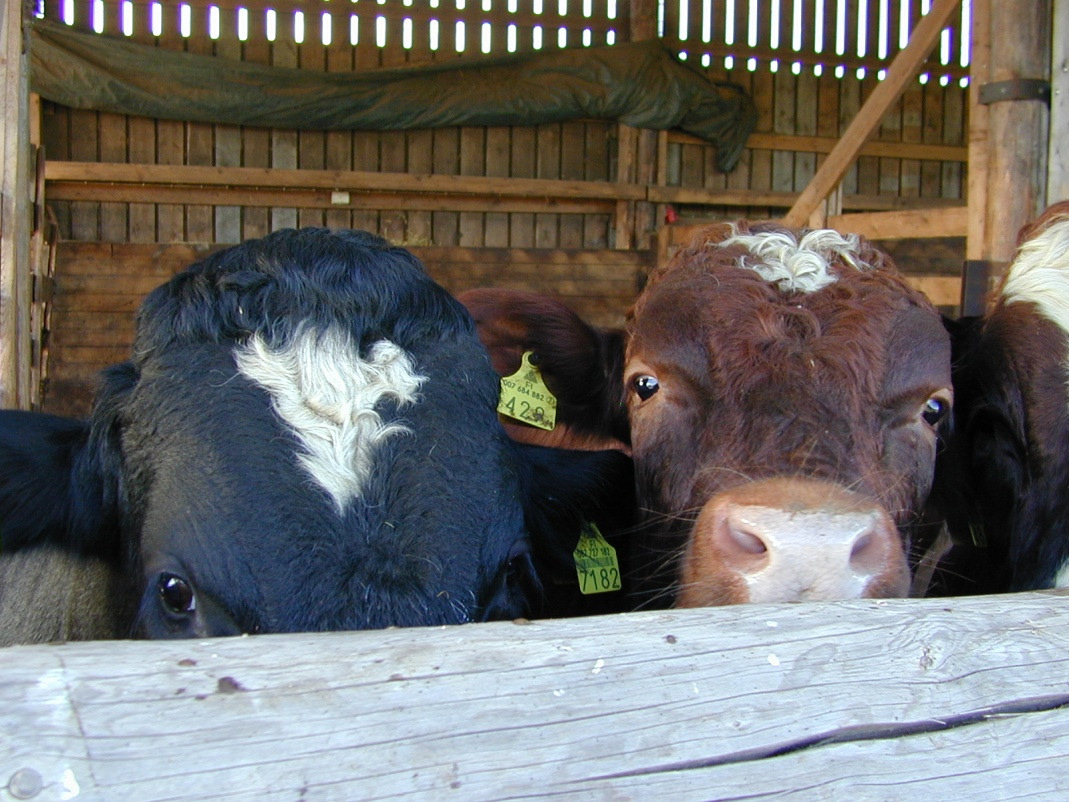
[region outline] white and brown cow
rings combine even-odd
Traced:
[[[940,456],[935,497],[949,523],[955,545],[937,572],[935,591],[949,594],[999,592],[1069,586],[1069,232],[1069,200],[1054,204],[1020,233],[1016,256],[1003,276],[986,316],[952,322],[956,403],[950,445]]]
[[[629,316],[622,361],[604,398],[625,397],[637,492],[644,520],[632,540],[634,604],[691,606],[747,602],[901,596],[909,592],[909,536],[931,488],[939,428],[952,403],[949,337],[929,300],[906,284],[887,256],[863,240],[828,230],[796,231],[772,223],[739,223],[710,226],[652,275]],[[565,316],[542,309],[539,316],[558,328]],[[538,316],[527,316],[525,327],[538,326]]]

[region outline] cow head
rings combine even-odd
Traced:
[[[679,605],[906,595],[909,585],[906,529],[925,501],[932,481],[938,428],[952,405],[949,339],[926,297],[910,288],[885,255],[861,239],[828,230],[795,231],[771,223],[710,226],[654,273],[634,307],[630,322],[625,375],[639,495],[653,516],[645,545],[651,595],[668,591]]]
[[[60,425],[46,418],[19,418],[29,436],[0,436],[0,460],[24,453],[26,441],[49,442],[47,465],[24,481],[42,482],[49,507],[28,512],[27,524],[5,530],[4,550],[16,550],[48,540],[118,560],[134,594],[132,632],[154,637],[345,629],[462,622],[523,614],[527,590],[538,581],[530,572],[532,544],[547,529],[578,524],[579,510],[621,455],[578,454],[519,446],[507,438],[495,416],[498,381],[464,308],[430,279],[414,256],[362,231],[287,230],[216,253],[151,293],[141,307],[131,361],[105,371],[88,425]],[[0,499],[16,497],[7,482]],[[13,412],[0,425],[11,432]]]
[[[1020,232],[1018,250],[995,291],[989,311],[982,317],[948,322],[954,341],[955,427],[947,449],[941,454],[934,497],[949,524],[955,543],[936,576],[936,591],[950,594],[1010,591],[1069,586],[1069,404],[1069,202],[1056,203]]]

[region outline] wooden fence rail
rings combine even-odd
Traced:
[[[9,798],[102,800],[447,799],[800,799],[898,800],[923,798],[1065,800],[1069,795],[1069,603],[1056,592],[1003,597],[752,606],[428,629],[268,636],[181,642],[117,642],[15,647],[0,651],[0,778]]]

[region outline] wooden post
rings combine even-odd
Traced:
[[[1050,138],[1047,185],[1046,190],[1048,203],[1069,199],[1069,0],[1053,0],[1052,23],[1051,111],[1050,124]]]
[[[23,2],[6,2],[0,11],[0,90],[4,112],[0,124],[0,407],[28,406],[30,353],[29,330],[29,271],[28,267],[32,193],[28,176],[29,148],[28,83],[22,31]]]
[[[888,68],[886,78],[877,86],[805,189],[785,217],[786,224],[793,227],[803,226],[817,207],[842,179],[864,142],[879,124],[887,110],[896,100],[908,82],[914,78],[920,65],[929,54],[951,14],[959,6],[959,0],[935,0],[930,11],[917,25],[912,32],[907,46],[897,55]]]
[[[971,53],[969,94],[968,169],[967,198],[969,213],[966,253],[966,260],[981,260],[983,256],[984,233],[987,201],[988,119],[989,107],[979,103],[979,88],[988,81],[990,53],[990,0],[973,0],[972,7]]]
[[[656,183],[658,174],[657,170],[660,159],[658,152],[659,142],[658,132],[650,129],[639,129],[637,155],[637,182],[647,186]],[[631,42],[658,38],[658,0],[630,0],[630,32]],[[653,243],[653,236],[659,222],[656,217],[654,204],[644,202],[638,202],[635,209],[634,230],[634,248],[642,250],[649,249]]]
[[[1046,176],[1049,111],[1045,101],[1033,98],[1000,100],[989,104],[989,124],[986,214],[983,259],[996,264],[1009,262],[1013,256],[1019,229],[1038,214],[1046,204]],[[991,30],[989,84],[1024,79],[1048,79],[1050,75],[1050,0],[1000,0],[990,3],[990,26]]]

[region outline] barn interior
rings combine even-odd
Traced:
[[[365,228],[413,251],[445,288],[510,287],[554,294],[595,325],[619,326],[648,273],[704,223],[739,218],[774,218],[864,234],[885,248],[912,282],[947,314],[976,313],[1014,252],[1018,230],[1049,203],[1069,197],[1069,0],[11,0],[0,11],[0,70],[5,111],[0,126],[0,406],[76,416],[89,412],[97,372],[129,354],[137,306],[146,293],[206,253],[289,226]],[[107,798],[204,798],[235,785],[329,798],[458,793],[474,799],[541,793],[694,798],[771,793],[802,798],[901,798],[922,788],[981,799],[1065,798],[1069,729],[1064,690],[1065,610],[1058,592],[1007,600],[902,600],[762,608],[742,616],[718,609],[629,614],[631,619],[533,623],[493,624],[429,634],[424,649],[400,632],[268,637],[229,644],[18,647],[0,685],[0,732],[39,732],[40,737],[0,747],[0,798],[34,798],[43,787],[74,799],[80,786]],[[589,82],[592,55],[654,40],[693,76],[731,86],[751,103],[722,126],[746,131],[741,146],[682,130],[670,111],[655,122],[641,99],[565,111],[560,97],[535,110],[521,86],[517,110],[457,120],[447,103],[432,125],[421,107],[457,95],[480,69],[531,67],[565,53],[570,77]],[[322,76],[437,80],[434,96],[390,96],[381,122],[268,121],[269,87],[299,72]],[[197,56],[160,74],[174,79],[181,64],[224,87],[249,67],[266,81],[238,108],[206,108],[199,91],[160,93],[146,68],[173,54]],[[176,730],[139,746],[126,734],[151,732],[181,696],[201,700],[207,735],[180,781],[160,777],[152,748],[184,753],[189,742]],[[623,756],[591,721],[608,716],[633,751]],[[288,769],[275,759],[282,742],[304,756]],[[360,736],[336,717],[340,704],[367,730]],[[366,670],[363,694],[355,697],[350,676]],[[155,97],[149,114],[137,106],[137,92]],[[858,792],[858,759],[873,784]],[[679,94],[684,79],[649,91]],[[503,682],[502,660],[524,690]],[[67,688],[40,678],[63,672]],[[500,714],[517,718],[504,736]],[[123,665],[102,680],[99,666]]]
[[[1026,212],[1063,193],[1038,184],[1058,127],[1041,99],[980,103],[980,84],[1046,75],[1048,15],[1035,3],[1011,21],[1020,38],[1011,43],[985,33],[1009,25],[1000,4],[873,0],[625,2],[433,3],[186,2],[44,0],[9,11],[6,91],[5,142],[4,298],[3,390],[7,405],[84,415],[98,369],[125,358],[138,301],[147,291],[206,251],[295,225],[365,228],[415,251],[448,289],[503,285],[557,294],[596,325],[619,325],[647,271],[702,223],[723,219],[782,217],[801,199],[815,199],[827,224],[877,238],[936,304],[952,314],[961,309],[964,265],[995,274]],[[280,88],[324,96],[337,114],[316,117],[305,100],[297,120],[271,119],[269,85],[294,76],[382,78],[347,118],[323,88]],[[691,80],[722,82],[723,117],[685,131],[680,128]],[[656,40],[669,68],[645,66],[662,84],[636,88],[623,53]],[[1031,165],[1007,167],[1000,149],[1029,140]],[[1016,213],[983,201],[994,179],[993,198],[1030,192]],[[256,69],[260,84],[238,99],[229,75]],[[514,85],[527,91],[475,105],[483,86]],[[655,114],[639,107],[652,97],[684,103]],[[210,107],[196,68],[227,102]],[[616,87],[591,65],[619,64]],[[413,83],[448,87],[431,102]],[[1014,109],[1012,134],[995,118]],[[182,74],[184,53],[203,61]],[[562,99],[577,95],[592,101],[572,108]],[[493,78],[492,68],[512,69],[511,77]]]

